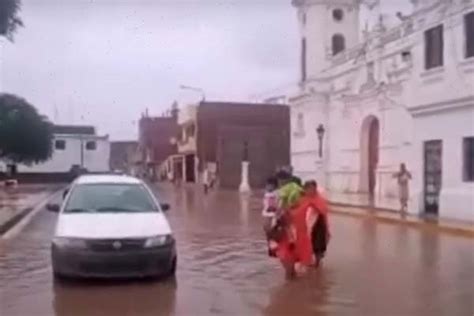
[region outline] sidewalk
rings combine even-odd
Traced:
[[[375,200],[372,205],[367,195],[357,194],[349,194],[330,192],[323,192],[330,204],[330,208],[332,213],[343,216],[347,216],[383,222],[390,224],[406,225],[423,230],[430,230],[436,232],[443,232],[461,236],[470,237],[474,238],[474,222],[434,218],[426,218],[416,215],[402,215],[399,211],[399,201],[395,198],[384,198]],[[201,191],[203,186],[192,183],[183,183],[180,187],[176,187],[169,183],[164,182],[154,184],[162,189],[171,190],[179,190],[181,189]],[[264,190],[252,190],[251,195],[252,205],[256,210],[260,210],[261,204],[261,198],[263,194]],[[212,196],[214,189],[208,195]],[[240,194],[235,190],[235,194]]]
[[[19,185],[18,187],[12,188],[0,187],[0,235],[4,234],[8,230],[17,223],[25,216],[36,206],[62,187],[64,185],[58,184],[36,184],[32,185]]]
[[[402,224],[428,230],[436,230],[474,238],[474,222],[447,219],[431,217],[426,217],[411,214],[405,215],[401,214],[399,210],[399,201],[394,198],[381,198],[371,202],[367,195],[357,194],[346,194],[342,193],[326,192],[326,195],[331,206],[331,210],[333,213],[355,217],[362,217],[394,224]]]
[[[400,203],[397,198],[379,197],[374,198],[372,202],[368,194],[347,193],[335,192],[331,191],[327,191],[323,193],[331,203],[335,205],[357,207],[370,208],[383,210],[397,212],[400,210]]]

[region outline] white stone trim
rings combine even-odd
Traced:
[[[414,117],[432,114],[433,113],[443,111],[451,111],[459,108],[466,107],[474,107],[474,95],[458,99],[439,102],[421,105],[413,107],[407,109]]]

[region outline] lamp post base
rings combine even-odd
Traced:
[[[239,188],[239,192],[243,193],[250,192],[251,190],[249,183],[249,162],[247,161],[243,161],[242,164],[242,169],[241,182]]]

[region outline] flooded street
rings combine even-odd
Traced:
[[[208,197],[190,187],[174,190],[170,187],[157,187],[156,191],[161,201],[170,203],[172,207],[168,215],[178,243],[178,270],[176,280],[156,282],[150,281],[103,282],[98,281],[55,283],[52,278],[49,247],[57,215],[43,210],[15,240],[0,243],[0,316],[57,315],[280,315],[474,315],[474,240],[430,231],[423,231],[402,226],[379,223],[372,219],[354,218],[334,215],[330,218],[333,238],[323,267],[304,278],[287,282],[277,261],[267,257],[260,219],[260,200],[256,197],[244,198],[233,192],[212,192]]]

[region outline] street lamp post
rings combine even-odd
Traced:
[[[195,87],[184,85],[180,85],[180,89],[184,90],[188,90],[200,93],[202,98],[202,101],[205,101],[205,93],[203,89],[201,88]]]
[[[318,153],[319,157],[322,158],[323,154],[323,140],[325,132],[325,128],[324,128],[323,124],[319,124],[319,125],[316,130],[319,142]]]

